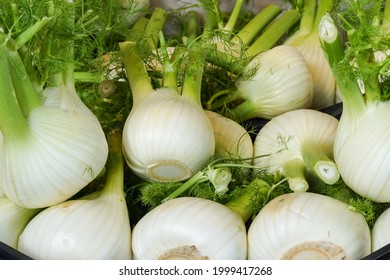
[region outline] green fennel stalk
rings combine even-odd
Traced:
[[[113,129],[107,133],[107,139],[109,147],[109,153],[107,161],[107,168],[105,181],[105,185],[101,193],[101,197],[102,196],[113,194],[119,194],[121,200],[125,200],[124,189],[124,162],[122,150],[122,131],[119,129]]]
[[[0,31],[0,36],[2,59],[2,74],[3,83],[1,96],[2,100],[0,104],[2,104],[1,115],[2,113],[0,129],[3,133],[5,138],[12,137],[25,137],[29,129],[26,119],[31,111],[38,106],[42,104],[39,93],[33,84],[32,79],[20,55],[19,50],[23,47],[40,31],[50,22],[51,18],[45,17],[41,20],[39,20],[33,25],[22,32],[14,39]],[[14,133],[22,135],[19,136],[13,135]],[[24,76],[24,80],[19,78]]]
[[[140,51],[140,45],[143,46],[144,37],[146,38],[149,45],[149,50],[156,51],[160,37],[160,30],[161,32],[166,18],[166,12],[161,9],[155,9],[151,17],[144,26],[146,31],[142,36],[137,31],[139,26],[135,26],[132,34],[139,34],[136,37],[130,36],[129,39],[119,43],[121,57],[122,57],[125,68],[128,75],[129,84],[131,89],[133,101],[133,107],[145,98],[153,89],[150,78],[143,60],[143,55]]]
[[[14,88],[12,79],[11,75],[12,69],[9,64],[9,53],[4,40],[0,34],[2,40],[0,40],[0,57],[2,62],[0,66],[2,75],[1,76],[0,102],[1,106],[0,113],[0,130],[4,139],[23,139],[28,135],[29,131],[29,127],[24,115],[19,105],[16,93]]]

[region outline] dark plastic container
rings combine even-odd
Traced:
[[[367,256],[361,259],[364,260],[390,260],[390,244],[388,244],[383,247],[379,249]]]
[[[0,241],[0,260],[31,260],[33,259],[20,252],[11,247],[4,243]]]
[[[0,241],[0,260],[33,260],[33,259],[20,252]],[[389,244],[361,259],[364,260],[390,260],[390,244]]]

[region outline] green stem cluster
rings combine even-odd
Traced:
[[[180,94],[198,106],[201,106],[201,90],[205,60],[205,52],[200,43],[196,40],[198,31],[197,31],[194,25],[190,30],[186,30],[189,36],[184,38],[183,52],[181,51],[175,52],[181,57],[174,57],[174,59],[180,59],[184,58],[188,61],[184,70],[184,77],[182,83],[182,88]],[[121,50],[121,54],[126,70],[133,98],[133,104],[137,104],[154,90],[142,56],[139,52],[139,42],[128,40],[119,44]],[[148,42],[154,42],[148,46],[156,52],[162,63],[163,69],[162,73],[163,75],[162,82],[164,87],[172,88],[178,92],[178,74],[178,68],[173,65],[175,63],[167,52],[168,45],[166,43],[162,30],[166,15],[164,10],[160,9],[155,9],[146,26],[146,38],[150,38]],[[198,22],[194,14],[191,23]],[[154,39],[157,33],[158,39]],[[180,45],[176,47],[180,49]]]
[[[133,27],[127,40],[122,42],[119,42],[120,54],[124,64],[132,95],[133,103],[133,107],[134,107],[154,90],[142,56],[139,50],[145,47],[143,40],[145,37],[147,40],[147,47],[149,51],[157,51],[158,45],[160,41],[161,31],[166,20],[166,12],[162,9],[159,8],[154,10],[150,18],[151,19],[142,18],[137,21]]]
[[[288,10],[280,17],[270,24],[260,36],[248,47],[247,52],[247,56],[254,56],[258,54],[268,50],[273,47],[292,26],[299,21],[300,17],[298,11],[294,10]]]
[[[319,26],[319,35],[322,47],[327,55],[339,89],[343,98],[344,107],[343,111],[344,115],[348,115],[350,120],[355,120],[361,116],[365,109],[367,103],[381,101],[382,91],[378,77],[379,71],[377,68],[378,64],[374,58],[375,45],[388,35],[381,32],[387,21],[389,10],[387,0],[386,6],[384,11],[382,25],[375,24],[376,19],[372,14],[373,12],[377,13],[382,10],[377,8],[378,3],[371,5],[372,11],[363,10],[361,3],[353,2],[346,7],[346,11],[339,12],[338,16],[343,25],[347,35],[348,43],[345,48],[341,41],[339,31],[335,23],[330,15],[323,16]],[[343,12],[348,13],[348,17],[344,17]]]
[[[14,39],[0,31],[0,36],[1,76],[0,102],[1,106],[0,115],[0,129],[5,139],[16,139],[25,137],[29,130],[29,126],[26,119],[31,111],[42,104],[40,98],[39,94],[33,84],[32,80],[22,59],[19,50],[47,24],[51,20],[48,18],[44,18],[32,26],[21,33]]]
[[[28,117],[29,113],[36,107],[41,105],[42,103],[40,99],[39,94],[35,88],[24,64],[17,50],[8,50],[8,58],[13,85],[19,104],[19,106],[25,117]]]
[[[237,54],[244,54],[244,57],[252,57],[273,47],[277,42],[300,18],[299,12],[296,10],[289,10],[277,17],[281,12],[280,8],[271,4],[265,8],[247,23],[236,35],[232,37],[230,41],[227,45],[232,45],[232,47],[227,46],[225,51],[215,51],[208,54],[207,60],[215,65],[227,68],[231,71],[238,74],[243,73],[245,67],[249,61],[246,61],[245,63],[234,66],[233,62],[237,61]],[[234,51],[229,51],[230,49]]]
[[[0,33],[0,72],[2,73],[0,76],[0,102],[1,106],[0,111],[0,130],[3,137],[6,141],[10,139],[24,138],[28,130],[28,124],[19,106],[11,75],[12,70],[9,64],[8,50],[5,43],[5,38]]]
[[[269,5],[263,9],[258,13],[240,30],[239,30],[237,34],[232,38],[231,43],[235,44],[239,44],[241,42],[243,46],[247,46],[251,44],[261,30],[264,30],[265,27],[282,12],[281,8],[275,5]]]

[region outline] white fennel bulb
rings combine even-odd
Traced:
[[[373,226],[371,231],[372,241],[372,251],[376,251],[390,243],[390,234],[389,236],[390,228],[390,208],[387,208],[386,210],[382,212],[375,222]]]
[[[321,109],[335,104],[336,96],[336,82],[332,70],[321,46],[320,40],[318,36],[318,29],[319,21],[325,13],[331,11],[334,3],[334,0],[316,1],[310,0],[304,2],[300,27],[297,31],[287,38],[283,44],[296,47],[307,61],[313,81],[313,96],[311,108],[316,109]]]
[[[123,131],[123,148],[126,161],[133,172],[140,177],[148,181],[159,181],[163,182],[174,181],[184,181],[205,167],[214,153],[215,147],[215,141],[213,128],[202,107],[200,99],[200,87],[203,74],[204,62],[204,55],[199,55],[199,51],[189,51],[189,62],[186,72],[181,92],[177,91],[175,79],[173,85],[153,90],[152,86],[144,65],[137,53],[135,44],[131,42],[124,42],[120,44],[123,58],[128,76],[133,98],[133,106],[126,120]]]
[[[22,207],[14,203],[4,196],[0,196],[0,223],[1,227],[0,232],[0,241],[16,249],[17,249],[19,236],[22,232],[27,224],[41,209],[30,209]]]
[[[324,54],[318,39],[318,37],[315,32],[315,35],[311,35],[307,37],[303,40],[301,40],[305,42],[293,43],[292,41],[289,45],[295,46],[302,54],[309,66],[310,71],[312,76],[313,84],[313,98],[312,103],[310,107],[314,109],[321,109],[335,104],[336,100],[336,86],[335,79],[332,72],[328,62]]]
[[[208,53],[208,61],[229,71],[235,78],[235,86],[230,89],[225,89],[214,94],[207,103],[209,109],[214,110],[223,106],[228,106],[230,117],[239,122],[254,118],[270,119],[275,116],[292,109],[307,108],[312,104],[312,79],[309,66],[299,51],[294,47],[277,44],[286,33],[301,18],[297,9],[288,9],[283,12],[282,8],[273,4],[268,5],[258,13],[244,26],[237,32],[233,29],[240,14],[241,9],[244,5],[243,1],[237,1],[226,25],[220,23],[216,26],[221,32],[212,39],[216,50]]]
[[[68,259],[131,259],[131,231],[128,211],[123,187],[124,181],[124,167],[121,142],[121,131],[115,130],[108,134],[110,154],[107,164],[106,180],[102,190],[78,199],[63,202],[45,209],[31,220],[21,234],[19,239],[18,250],[35,259],[49,260]]]
[[[248,77],[239,79],[236,84],[237,88],[236,92],[230,99],[235,100],[240,99],[244,101],[231,110],[235,119],[242,121],[258,117],[260,118],[269,119],[289,111],[297,109],[308,108],[311,106],[313,91],[312,79],[308,65],[304,58],[296,48],[289,46],[281,45],[259,54],[250,62],[246,68],[247,73],[254,73]]]
[[[309,172],[316,175],[319,179],[328,184],[334,184],[339,180],[340,176],[337,166],[334,161],[333,156],[333,150],[334,140],[338,126],[338,121],[335,117],[319,111],[311,109],[299,109],[284,113],[274,118],[267,123],[259,132],[255,139],[254,146],[254,164],[265,169],[270,173],[281,172],[288,180],[290,188],[294,191],[305,191],[309,188],[309,184],[306,178]]]
[[[376,12],[381,11],[379,0],[373,5],[367,6],[368,11],[362,12],[359,5],[348,5],[346,11],[352,16],[346,32],[349,36],[350,43],[345,47],[341,44],[337,27],[330,15],[324,16],[321,22],[319,33],[324,48],[329,58],[343,101],[343,111],[339,123],[334,142],[334,158],[341,176],[346,184],[358,194],[375,202],[390,202],[390,144],[388,140],[390,136],[390,103],[388,99],[389,79],[384,78],[382,70],[388,69],[388,57],[386,62],[373,59],[376,51],[384,51],[388,50],[388,44],[380,44],[384,40],[388,40],[389,36],[381,32],[381,25],[369,16],[370,12]],[[359,17],[359,24],[352,20]],[[360,21],[361,16],[365,17],[364,21]],[[361,48],[369,45],[370,48]]]
[[[132,244],[134,259],[144,260],[171,259],[181,260],[190,259],[208,259],[212,260],[225,259],[246,259],[247,250],[246,243],[246,229],[243,220],[236,212],[221,204],[206,199],[191,197],[181,197],[169,200],[153,209],[144,216],[135,226],[132,233]]]
[[[369,226],[361,213],[351,210],[347,204],[327,196],[313,193],[304,192],[286,194],[276,197],[264,206],[252,222],[248,230],[248,259],[269,260],[281,259],[320,260],[343,260],[360,259],[371,253],[371,238]]]
[[[5,194],[11,201],[23,207],[30,208],[43,208],[64,201],[78,192],[94,179],[102,170],[107,159],[108,151],[106,139],[99,121],[90,113],[81,112],[77,110],[63,110],[59,107],[45,106],[34,89],[17,51],[8,50],[4,44],[1,48],[2,70],[8,74],[3,75],[3,85],[1,93],[0,127],[3,137],[0,153],[0,183]]]
[[[214,153],[214,136],[212,126],[202,108],[194,106],[192,102],[184,98],[171,89],[158,89],[145,98],[137,107],[132,109],[126,121],[124,128],[124,139],[123,146],[127,163],[134,173],[147,180],[158,181],[181,181],[190,177],[205,166]]]
[[[214,129],[215,143],[215,154],[221,157],[230,158],[242,159],[250,163],[252,162],[253,150],[253,143],[251,138],[247,130],[240,124],[218,113],[212,111],[206,110],[206,114],[212,124]]]
[[[344,106],[343,113],[340,120],[334,144],[334,156],[341,175],[346,184],[359,194],[372,200],[378,202],[390,202],[390,159],[388,155],[390,152],[390,144],[388,140],[390,137],[390,102],[380,102],[366,105],[363,113],[358,116],[352,116],[353,112]]]

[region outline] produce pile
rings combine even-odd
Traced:
[[[0,241],[35,259],[362,259],[390,242],[390,1],[347,0],[235,1],[213,0],[183,1],[111,0],[3,0],[0,7]]]

